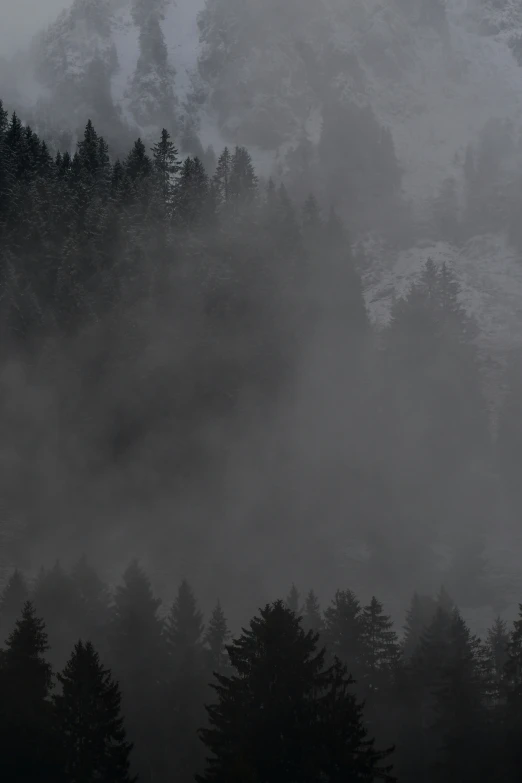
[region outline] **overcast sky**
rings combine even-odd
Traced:
[[[26,45],[37,31],[54,19],[59,11],[71,4],[72,0],[0,0],[0,55],[11,56],[17,49]]]

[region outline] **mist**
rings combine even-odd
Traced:
[[[512,0],[389,0],[262,3],[255,0],[81,0],[15,4],[0,0],[0,589],[0,645],[15,626],[25,594],[49,627],[51,665],[60,672],[78,636],[92,633],[102,657],[121,678],[131,735],[138,737],[134,770],[165,781],[175,768],[188,781],[203,759],[177,726],[176,762],[165,758],[166,737],[148,735],[139,712],[171,714],[160,696],[131,690],[134,674],[175,661],[180,678],[191,668],[194,690],[180,698],[194,732],[202,723],[202,670],[209,678],[210,630],[223,609],[233,635],[264,605],[261,626],[300,614],[304,628],[319,633],[329,662],[337,649],[357,680],[356,697],[369,700],[368,722],[380,748],[396,744],[399,780],[427,779],[428,761],[417,758],[411,747],[426,741],[435,769],[439,750],[409,722],[398,737],[393,715],[411,715],[401,684],[407,681],[429,715],[428,672],[410,682],[412,667],[450,655],[455,637],[465,646],[484,717],[501,708],[506,677],[494,651],[513,641],[522,587],[519,466],[522,455],[522,236],[519,217],[522,204],[522,12]],[[390,643],[387,660],[367,671],[365,634],[376,616]],[[123,649],[125,607],[139,605],[145,614],[135,637],[136,659],[129,664]],[[195,634],[186,662],[176,646],[184,632]],[[488,755],[472,778],[498,772]],[[229,666],[224,637],[217,643],[219,666]],[[448,756],[449,780],[459,780],[459,761]],[[470,705],[469,736],[480,736]]]
[[[56,19],[59,13],[65,9],[70,8],[71,0],[47,0],[43,2],[35,3],[30,0],[21,0],[15,4],[7,0],[3,0],[0,4],[0,12],[2,20],[2,25],[0,29],[0,52],[3,57],[12,57],[18,50],[27,48],[34,36]]]

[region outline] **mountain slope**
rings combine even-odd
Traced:
[[[515,0],[448,0],[445,6],[420,0],[355,0],[288,1],[283,8],[279,0],[261,4],[255,0],[150,0],[76,0],[34,43],[29,61],[41,108],[54,115],[57,124],[79,129],[90,115],[117,151],[127,149],[129,141],[138,134],[149,140],[156,139],[162,124],[172,128],[185,151],[199,151],[193,132],[206,144],[248,144],[261,173],[286,174],[291,160],[294,174],[308,146],[312,159],[323,142],[331,153],[333,171],[339,150],[325,141],[328,106],[333,104],[333,123],[341,117],[339,105],[370,107],[378,121],[390,129],[402,174],[402,189],[418,218],[448,177],[454,177],[461,194],[466,145],[477,140],[486,123],[495,118],[511,120],[515,137],[521,133],[522,103],[517,45],[522,36],[522,13]],[[405,289],[427,256],[448,260],[457,270],[468,308],[477,316],[489,348],[511,346],[522,333],[518,303],[522,283],[517,254],[504,236],[481,233],[459,248],[447,243],[422,243],[400,253],[373,245],[371,270],[366,273],[367,298],[375,319],[385,319],[392,295]],[[349,145],[355,116],[351,108],[334,141]],[[316,161],[297,189],[303,193],[311,182],[318,183]],[[36,91],[29,95],[27,70],[19,88],[29,103],[35,103]],[[340,170],[340,188],[350,174]],[[439,8],[438,16],[426,10]]]

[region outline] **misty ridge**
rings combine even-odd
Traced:
[[[19,780],[189,780],[291,780],[510,781],[519,775],[521,537],[522,379],[522,100],[522,12],[516,0],[287,0],[204,0],[78,0],[44,12],[49,25],[23,36],[22,12],[12,12],[14,46],[0,53],[0,639],[0,683],[11,681],[0,723],[9,723],[18,687],[26,693],[15,724],[39,739],[26,761],[17,728],[4,744],[6,779]],[[76,753],[53,745],[78,706],[79,683],[86,681],[112,705],[104,742],[118,746],[110,763]],[[254,710],[280,664],[266,721]],[[251,716],[251,736],[226,711],[232,705]],[[296,749],[315,744],[322,750],[298,762]],[[225,677],[216,694],[208,686],[215,671]],[[296,723],[281,707],[287,697],[295,707]],[[215,757],[204,773],[205,751]]]

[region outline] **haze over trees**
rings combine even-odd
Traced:
[[[520,79],[522,15],[514,2],[414,0],[266,0],[177,0],[77,0],[13,60],[0,60],[0,777],[15,783],[253,781],[483,783],[520,780],[520,657],[522,653],[520,546],[522,430],[521,204]]]

